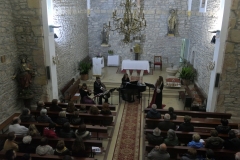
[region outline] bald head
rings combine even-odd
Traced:
[[[167,149],[167,147],[165,143],[162,143],[160,146],[160,150],[162,151],[166,151]]]
[[[165,114],[164,116],[164,120],[168,120],[166,121],[170,120],[170,115],[169,114]]]

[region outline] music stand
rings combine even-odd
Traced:
[[[149,98],[150,100],[150,88],[155,89],[155,85],[148,83],[144,82],[147,87],[149,87],[149,92],[148,103],[149,105],[148,106],[150,107]]]

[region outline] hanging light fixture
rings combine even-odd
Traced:
[[[124,35],[124,39],[122,40],[124,43],[128,43],[131,42],[131,35],[134,35],[141,31],[143,31],[146,27],[146,21],[144,17],[144,14],[141,9],[142,8],[138,9],[137,6],[134,0],[126,0],[124,3],[123,0],[120,4],[121,7],[125,8],[124,13],[121,15],[123,16],[122,18],[118,18],[117,16],[117,12],[116,8],[113,12],[112,18],[113,22],[113,26],[111,26],[111,22],[109,20],[109,23],[107,27],[110,31],[117,31],[119,34]]]

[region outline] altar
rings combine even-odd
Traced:
[[[150,72],[150,68],[149,63],[148,61],[130,60],[124,60],[123,59],[122,64],[121,70],[126,70],[127,74],[130,75],[129,69],[130,70],[141,70],[140,75],[141,76],[143,76],[144,71],[147,71],[148,73]]]

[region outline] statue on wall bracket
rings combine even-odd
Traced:
[[[174,37],[176,35],[177,31],[177,11],[175,9],[171,9],[169,12],[170,14],[168,18],[168,33],[167,35],[171,37]]]
[[[107,27],[107,25],[105,22],[103,25],[103,29],[101,33],[102,39],[101,47],[102,46],[103,47],[109,47],[110,46],[109,43],[109,31]]]
[[[21,55],[20,54],[19,59],[21,63],[17,71],[13,74],[12,79],[17,79],[17,81],[19,85],[19,93],[18,97],[24,100],[25,107],[30,108],[30,98],[31,100],[34,96],[34,95],[30,87],[31,86],[33,77],[35,77],[35,70],[31,68],[29,64],[27,63],[28,59],[26,55]]]

